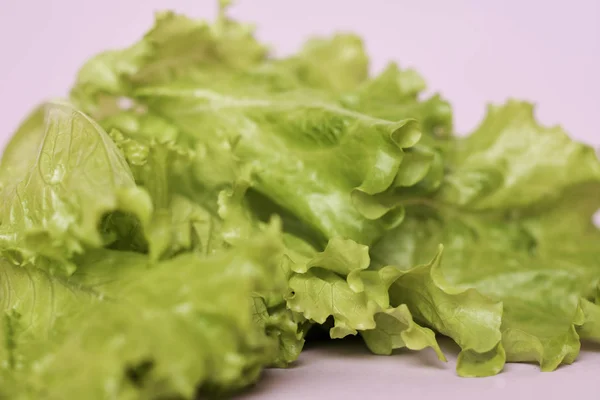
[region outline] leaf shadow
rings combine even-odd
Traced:
[[[600,353],[600,343],[589,341],[582,341],[582,345],[581,350],[583,352],[587,352]]]

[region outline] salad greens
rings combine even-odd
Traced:
[[[435,335],[449,336],[461,347],[456,370],[460,376],[487,376],[501,372],[506,362],[537,362],[544,372],[575,361],[582,340],[600,341],[600,233],[591,220],[600,203],[600,163],[593,149],[570,139],[559,127],[540,127],[529,104],[513,100],[491,107],[477,130],[464,138],[454,134],[450,104],[438,95],[424,97],[425,83],[417,73],[393,64],[372,78],[361,39],[349,33],[309,40],[295,56],[275,59],[255,38],[251,27],[228,19],[225,5],[213,24],[168,12],[158,14],[154,27],[137,43],[126,49],[105,52],[89,60],[78,74],[69,99],[41,104],[23,123],[6,147],[0,164],[0,306],[0,399],[155,399],[229,395],[256,382],[264,368],[290,366],[298,357],[309,329],[326,328],[333,339],[359,334],[373,354],[391,355],[398,348],[420,350],[430,347],[445,361]]]

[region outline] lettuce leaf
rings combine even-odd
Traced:
[[[326,323],[329,318],[333,318],[333,326],[330,330],[331,338],[340,338],[360,332],[367,346],[375,353],[390,355],[394,349],[405,347],[414,350],[420,350],[426,347],[432,347],[440,359],[446,361],[432,331],[419,325],[414,321],[408,308],[403,304],[391,308],[388,293],[389,286],[399,277],[400,272],[392,267],[383,268],[377,271],[368,270],[370,262],[367,246],[360,245],[350,240],[332,239],[323,252],[313,254],[309,259],[293,254],[290,265],[291,273],[288,284],[290,293],[286,297],[288,306],[292,311],[302,314],[306,319],[321,324]]]
[[[66,104],[50,103],[37,110],[31,115],[9,143],[3,157],[0,177],[2,204],[0,216],[0,244],[4,254],[20,262],[34,262],[40,258],[61,261],[67,272],[72,272],[73,264],[67,263],[75,254],[82,253],[88,247],[102,247],[104,240],[98,226],[104,216],[110,212],[119,211],[132,214],[144,225],[152,213],[152,205],[146,193],[136,186],[129,168],[122,155],[101,127],[87,116]]]
[[[597,331],[591,327],[597,324],[596,304],[590,301],[598,283],[600,268],[596,251],[600,233],[591,220],[600,203],[600,164],[592,148],[572,141],[559,128],[543,128],[533,120],[531,105],[512,101],[501,107],[493,107],[480,127],[470,136],[455,143],[451,168],[437,193],[430,197],[412,197],[404,224],[384,237],[371,251],[381,265],[393,264],[411,273],[411,266],[420,263],[443,242],[445,247],[445,260],[438,272],[456,289],[470,291],[481,298],[476,303],[496,302],[496,311],[484,318],[480,312],[456,318],[456,308],[465,306],[465,301],[454,307],[447,307],[447,301],[428,300],[433,308],[416,319],[454,338],[464,351],[470,347],[462,343],[471,333],[484,328],[493,320],[496,333],[478,336],[500,342],[499,328],[507,361],[538,361],[543,370],[552,370],[562,363],[572,363],[580,350],[580,330],[584,339],[598,340]],[[424,306],[420,298],[407,301],[407,289],[414,290],[417,284],[396,285],[391,290],[391,298],[415,308]],[[477,360],[475,375],[497,373],[503,363],[499,356],[495,370],[485,370]],[[447,326],[449,318],[455,318],[463,325],[452,329]],[[468,375],[472,373],[462,371],[459,358],[459,374]],[[485,347],[476,352],[484,355]]]
[[[253,27],[230,20],[223,0],[215,23],[194,20],[171,12],[158,13],[154,27],[128,49],[106,51],[89,60],[79,72],[68,101],[49,102],[35,109],[11,139],[0,162],[0,399],[154,399],[228,396],[256,382],[265,367],[288,367],[298,358],[309,330],[319,325],[334,339],[357,334],[374,354],[391,355],[398,349],[420,350],[431,347],[444,362],[435,334],[448,336],[460,346],[456,372],[463,377],[499,374],[506,362],[538,362],[545,372],[576,360],[582,340],[600,341],[600,231],[591,221],[600,204],[600,163],[592,148],[573,141],[558,127],[542,127],[535,121],[533,105],[513,100],[490,108],[482,124],[467,138],[454,134],[450,104],[438,94],[427,95],[425,81],[416,71],[391,64],[379,75],[369,76],[369,61],[361,38],[350,33],[309,39],[297,54],[277,59],[253,35]]]
[[[261,299],[264,294],[285,289],[285,282],[272,279],[279,263],[281,246],[276,235],[266,234],[241,247],[206,258],[190,253],[154,265],[145,255],[118,251],[99,251],[90,253],[79,260],[77,272],[67,279],[52,277],[41,270],[15,266],[3,261],[2,285],[15,295],[8,296],[4,308],[11,311],[2,326],[3,343],[12,343],[2,348],[9,362],[3,367],[25,379],[20,390],[38,398],[163,398],[168,395],[192,398],[198,388],[209,391],[234,390],[256,380],[263,367],[296,356],[301,346],[295,338],[297,326],[290,314],[280,313],[266,316],[269,335],[264,325],[255,324],[252,298]],[[278,327],[286,340],[279,340]],[[286,353],[280,357],[279,343]]]
[[[233,61],[218,52],[189,52],[187,39],[193,36],[195,45],[209,47],[221,42],[220,18],[213,27],[191,21],[182,16],[160,15],[152,30],[138,43],[113,58],[113,52],[94,59],[83,68],[72,93],[73,100],[87,112],[111,124],[121,113],[118,107],[109,107],[101,100],[106,97],[131,99],[131,111],[143,118],[167,121],[177,132],[176,142],[183,147],[192,148],[229,171],[231,158],[251,167],[256,177],[256,190],[311,228],[323,247],[331,237],[345,237],[369,245],[386,230],[400,223],[405,212],[397,204],[386,200],[388,192],[395,192],[396,188],[416,185],[427,173],[437,154],[429,143],[415,146],[421,137],[421,130],[413,117],[423,117],[428,131],[450,131],[451,123],[447,104],[438,99],[421,103],[417,97],[422,88],[413,74],[405,80],[392,72],[370,81],[366,75],[367,60],[361,40],[351,35],[338,35],[331,39],[312,39],[298,55],[282,60],[255,57]],[[387,114],[384,119],[370,113],[375,111],[364,104],[371,98],[399,105],[393,115]],[[389,97],[377,95],[388,81],[394,81],[397,89]],[[223,173],[203,174],[199,179],[208,183]],[[182,60],[175,65],[168,62],[172,56]],[[158,140],[165,135],[157,131],[152,136]],[[144,49],[144,56],[136,57],[139,48]],[[154,38],[158,31],[162,33],[160,42]],[[179,47],[167,45],[172,41],[180,43]],[[176,27],[171,26],[173,20],[180,21]],[[110,74],[110,85],[103,79]],[[206,163],[195,171],[207,169]],[[142,73],[149,69],[157,74]],[[101,69],[106,73],[90,72]]]
[[[77,75],[77,84],[73,89],[72,97],[77,99],[79,106],[97,118],[105,115],[104,107],[117,107],[110,97],[119,95],[124,87],[169,82],[174,78],[191,73],[214,73],[218,75],[218,70],[224,68],[236,70],[243,69],[256,64],[267,57],[267,48],[253,38],[253,27],[228,19],[224,6],[215,23],[199,21],[168,11],[157,13],[155,24],[138,43],[125,50],[108,51],[95,56],[84,65]],[[199,67],[208,71],[200,72]]]

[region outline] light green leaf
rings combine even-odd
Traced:
[[[44,106],[45,118],[41,118],[37,110],[9,144],[2,163],[2,192],[2,209],[0,215],[0,244],[3,252],[20,261],[32,261],[42,257],[66,262],[75,254],[83,252],[86,247],[101,247],[104,243],[98,226],[106,214],[116,211],[132,214],[142,225],[148,222],[152,207],[148,194],[136,187],[130,170],[123,157],[103,129],[85,115],[65,104],[54,103]],[[35,139],[39,141],[37,148],[27,142]]]
[[[441,361],[447,361],[436,340],[434,332],[427,328],[423,328],[414,322],[407,305],[403,304],[395,308],[391,308],[381,313],[377,313],[375,317],[376,325],[376,329],[362,331],[361,335],[367,346],[373,353],[383,355],[391,355],[393,350],[400,349],[405,347],[411,350],[421,350],[427,347],[432,347]]]
[[[457,360],[457,372],[462,376],[484,376],[496,374],[502,370],[505,360],[505,355],[501,340],[502,303],[492,301],[473,289],[462,289],[449,283],[440,271],[441,251],[430,263],[415,267],[403,273],[394,283],[390,289],[391,302],[393,306],[406,304],[416,320],[455,340],[462,350]]]
[[[391,63],[383,72],[371,79],[363,81],[359,86],[347,91],[342,98],[342,102],[345,106],[379,118],[390,120],[397,120],[409,117],[418,119],[422,130],[426,135],[426,139],[432,138],[443,139],[451,136],[453,127],[451,106],[437,94],[425,100],[420,99],[426,87],[424,80],[417,72],[411,69],[401,70],[396,63]],[[431,145],[434,141],[427,141]]]
[[[338,34],[330,38],[314,38],[306,42],[299,53],[283,61],[283,67],[291,71],[303,85],[321,89],[335,93],[353,89],[365,81],[368,76],[368,60],[361,37],[350,34]]]
[[[427,180],[426,187],[437,187],[442,166],[431,168],[424,164],[435,163],[439,152],[431,148],[432,141],[419,147],[404,164],[404,154],[415,146],[421,135],[414,117],[420,118],[424,128],[438,132],[450,130],[451,124],[447,104],[437,98],[422,103],[418,97],[423,87],[415,73],[391,67],[379,78],[368,80],[366,58],[361,40],[352,35],[337,35],[329,39],[315,39],[308,42],[300,53],[284,60],[267,59],[261,46],[256,47],[249,30],[231,22],[222,14],[213,26],[166,14],[159,17],[155,26],[140,42],[128,49],[114,54],[119,63],[102,61],[103,56],[85,66],[73,91],[73,97],[85,110],[109,123],[112,118],[123,113],[119,108],[101,100],[105,95],[132,100],[131,111],[139,118],[166,120],[177,132],[177,144],[191,149],[196,155],[193,166],[197,179],[210,187],[235,172],[236,164],[252,165],[256,177],[255,190],[313,231],[311,240],[323,247],[332,237],[344,237],[369,245],[386,230],[400,223],[405,214],[393,195],[397,187],[413,186],[421,179]],[[380,117],[376,112],[381,106],[368,107],[375,102],[398,103],[397,112]],[[110,71],[110,86],[101,81],[97,69]],[[165,135],[154,129],[157,139]],[[229,44],[238,50],[229,54]]]
[[[431,347],[435,350],[441,360],[445,360],[431,330],[421,327],[413,321],[411,314],[405,304],[391,309],[388,293],[390,287],[403,272],[393,267],[386,267],[376,271],[366,269],[370,262],[366,247],[349,240],[332,239],[325,250],[310,257],[293,257],[290,268],[293,272],[288,281],[290,293],[286,298],[288,307],[293,311],[299,313],[305,318],[323,325],[331,317],[334,325],[330,332],[332,339],[360,333],[369,348],[376,354],[391,354],[392,350],[404,347],[415,350]]]
[[[346,240],[338,238],[334,238],[329,241],[328,245],[323,252],[315,254],[308,262],[296,264],[292,266],[292,270],[297,273],[306,273],[310,268],[326,266],[328,270],[341,275],[347,275],[355,271],[359,271],[368,268],[370,260],[367,246],[357,244],[350,240]]]
[[[594,150],[590,147],[574,141],[559,127],[546,128],[539,125],[534,118],[534,109],[531,104],[512,100],[501,106],[490,106],[486,117],[476,131],[462,140],[457,140],[451,162],[452,173],[447,178],[440,194],[441,200],[462,206],[467,206],[474,210],[494,210],[517,208],[530,206],[540,201],[560,197],[566,187],[600,179],[600,165]]]
[[[577,327],[577,333],[582,340],[588,340],[596,342],[600,342],[600,306],[598,303],[583,299],[580,305],[583,316],[583,323]]]
[[[482,125],[471,137],[457,140],[453,155],[454,159],[439,191],[431,196],[415,196],[405,203],[408,216],[400,227],[386,235],[370,252],[380,265],[393,264],[404,270],[427,260],[426,255],[435,252],[439,242],[445,245],[445,262],[438,268],[452,286],[464,290],[475,290],[493,301],[501,302],[503,310],[501,326],[502,342],[508,361],[538,361],[544,371],[556,369],[561,363],[572,363],[579,353],[580,343],[579,330],[589,339],[597,339],[595,308],[587,300],[600,279],[600,265],[597,253],[600,233],[592,222],[592,215],[600,204],[600,165],[591,148],[571,141],[561,130],[540,128],[531,117],[532,108],[526,104],[509,102],[506,106],[492,109]],[[471,318],[458,318],[461,324],[468,324],[473,332],[486,326],[488,321],[475,315]],[[465,345],[460,343],[463,332],[457,327],[444,330],[433,325],[437,330],[454,338],[465,350]],[[416,320],[422,322],[418,313],[399,291],[397,303],[407,303]],[[475,364],[473,374],[482,372]],[[396,293],[392,287],[391,297],[394,302]],[[439,324],[447,324],[443,317]]]
[[[168,209],[157,210],[154,215],[152,221],[149,225],[147,233],[151,258],[156,259],[163,257],[167,258],[183,251],[196,251],[202,254],[211,254],[215,249],[220,247],[221,242],[216,232],[220,226],[219,220],[197,204],[192,202],[183,196],[173,195]]]
[[[111,129],[111,137],[124,155],[130,166],[137,185],[144,188],[151,196],[155,208],[151,221],[146,229],[149,251],[153,259],[169,257],[180,252],[194,250],[205,254],[209,254],[223,245],[222,222],[219,213],[219,196],[226,196],[220,191],[229,190],[241,179],[237,172],[241,169],[233,160],[227,165],[230,169],[223,168],[226,164],[226,156],[219,159],[221,163],[215,163],[216,158],[206,156],[206,152],[187,148],[174,143],[179,131],[162,119],[148,115],[136,115],[129,113],[119,113],[103,121],[104,125]],[[243,197],[246,189],[242,189],[241,197],[233,207],[244,208]],[[236,224],[240,225],[241,221],[238,219],[228,225]],[[235,217],[228,214],[227,219],[231,221]],[[248,229],[253,229],[256,224],[252,223]]]
[[[253,298],[254,306],[254,316],[256,323],[264,329],[268,336],[272,337],[279,343],[279,351],[273,363],[273,366],[280,367],[286,367],[298,359],[304,345],[304,337],[310,324],[302,316],[287,309],[284,302],[269,307],[263,298],[257,296]]]
[[[125,50],[103,52],[89,60],[79,72],[76,83],[71,95],[76,104],[83,108],[95,118],[104,118],[111,109],[116,109],[119,96],[127,89],[140,85],[164,83],[174,78],[191,74],[204,74],[208,70],[216,74],[218,70],[246,68],[264,60],[267,54],[267,49],[253,38],[253,27],[230,20],[223,11],[216,22],[212,24],[196,20],[171,12],[161,12],[156,15],[155,24],[138,43]]]
[[[31,167],[31,157],[36,154],[38,150],[45,133],[45,125],[46,107],[41,105],[31,112],[11,138],[4,149],[0,161],[0,181],[2,185],[0,188],[4,188],[12,179],[26,175]]]
[[[391,354],[402,348],[419,350],[430,347],[444,360],[434,334],[450,336],[461,348],[456,368],[460,376],[488,376],[502,371],[505,361],[538,362],[545,372],[576,360],[581,340],[600,341],[600,231],[591,221],[600,204],[600,164],[592,148],[572,141],[559,127],[545,128],[534,121],[532,105],[516,101],[490,108],[481,126],[466,139],[454,135],[450,105],[439,95],[428,96],[424,79],[414,71],[392,64],[372,78],[362,40],[351,33],[309,40],[299,52],[286,58],[273,57],[254,37],[253,28],[233,21],[226,15],[230,0],[222,0],[215,23],[194,20],[171,12],[158,13],[153,28],[128,49],[105,52],[89,60],[79,72],[68,103],[50,103],[35,109],[7,146],[0,164],[0,358],[0,399],[146,399],[224,397],[255,382],[265,366],[286,367],[298,357],[309,329],[317,323],[329,328],[333,339],[359,333],[374,354]]]
[[[202,88],[177,89],[176,85],[172,87],[151,88],[138,92],[139,98],[157,113],[177,122],[177,126],[188,138],[209,148],[230,148],[233,157],[253,166],[256,177],[255,189],[292,213],[321,236],[327,238],[341,236],[369,244],[386,229],[400,222],[403,212],[392,204],[381,203],[375,195],[394,187],[395,178],[402,166],[404,149],[412,147],[419,139],[420,133],[411,119],[395,122],[376,119],[326,103],[305,102],[302,98],[250,98]],[[420,168],[409,164],[408,168]]]
[[[332,240],[325,251],[307,259],[300,259],[290,266],[292,271],[298,271],[291,274],[288,284],[290,292],[286,298],[288,307],[293,311],[302,314],[306,319],[322,324],[331,316],[334,320],[334,326],[331,330],[331,338],[341,338],[350,334],[356,334],[358,330],[375,329],[374,314],[387,305],[380,305],[372,296],[371,291],[366,291],[364,287],[359,287],[356,292],[345,279],[348,274],[361,271],[367,273],[364,269],[368,266],[368,255],[366,251],[366,247],[351,241]],[[387,287],[383,287],[384,283],[380,280],[381,291],[387,295]],[[359,253],[359,257],[348,258],[347,255]],[[373,289],[373,295],[378,293]]]
[[[295,320],[285,311],[271,313],[261,325],[253,317],[252,295],[283,289],[283,282],[272,279],[278,267],[281,247],[274,236],[266,234],[242,247],[207,258],[186,254],[154,266],[146,256],[132,253],[100,251],[80,259],[78,271],[68,279],[52,278],[41,270],[29,270],[3,263],[3,285],[14,293],[3,304],[8,320],[17,313],[22,316],[2,325],[2,365],[19,378],[22,392],[28,391],[36,398],[57,399],[83,397],[93,399],[116,398],[153,398],[175,396],[193,399],[198,387],[208,391],[234,390],[256,380],[263,366],[288,362],[301,346],[301,335],[294,336]],[[287,336],[273,334],[274,326]]]

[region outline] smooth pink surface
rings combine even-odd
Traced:
[[[530,364],[507,364],[504,371],[496,376],[484,378],[458,378],[454,371],[457,349],[448,341],[441,341],[442,348],[449,358],[449,363],[441,363],[430,348],[419,352],[403,351],[392,356],[374,356],[358,342],[351,344],[337,341],[327,345],[305,349],[295,367],[287,370],[267,370],[263,380],[252,390],[242,396],[238,400],[295,400],[318,399],[341,400],[500,400],[597,400],[600,396],[600,381],[597,376],[600,371],[600,347],[588,348],[574,365],[562,367],[551,373],[542,373],[537,366]]]
[[[402,66],[415,66],[426,78],[432,91],[441,91],[454,105],[458,130],[469,131],[479,122],[487,101],[500,102],[511,96],[538,103],[538,115],[545,124],[562,124],[573,136],[600,144],[597,119],[600,106],[600,0],[368,0],[240,0],[231,14],[257,24],[259,36],[274,46],[278,53],[289,53],[298,47],[308,34],[331,34],[338,30],[352,30],[362,35],[372,56],[374,70],[381,69],[389,59],[395,59]],[[125,46],[139,38],[152,22],[154,11],[170,8],[198,17],[215,16],[216,0],[152,0],[136,1],[106,0],[102,1],[68,0],[0,0],[0,135],[7,135],[35,103],[51,96],[65,95],[80,65],[90,56],[104,49]]]
[[[368,0],[240,0],[231,14],[259,25],[258,34],[281,55],[294,51],[308,35],[352,30],[363,36],[373,61],[373,71],[380,70],[388,60],[395,60],[405,67],[414,67],[424,75],[433,91],[439,91],[454,104],[457,127],[463,133],[473,128],[482,117],[486,101],[501,102],[511,96],[538,103],[537,113],[543,124],[562,124],[576,138],[600,146],[600,0],[452,0]],[[78,69],[87,58],[104,49],[126,46],[140,37],[150,27],[155,10],[173,9],[198,17],[213,17],[216,10],[215,1],[203,0],[86,1],[82,0],[0,0],[0,142],[4,142],[25,115],[36,103],[48,98],[65,95]],[[454,376],[453,363],[440,367],[427,352],[405,354],[390,358],[370,357],[359,351],[343,352],[335,347],[326,349],[313,349],[304,354],[298,367],[288,371],[271,371],[268,380],[248,398],[275,399],[299,399],[323,397],[346,400],[370,397],[377,399],[400,398],[479,399],[486,395],[490,399],[568,398],[592,399],[600,397],[600,351],[585,351],[577,363],[551,374],[541,373],[532,365],[508,365],[506,373],[487,379],[460,379]]]

